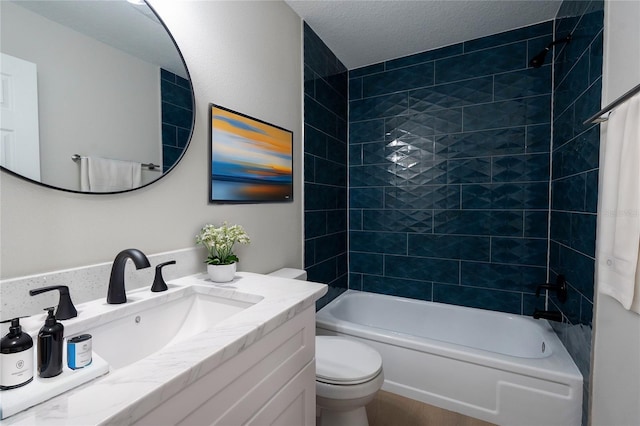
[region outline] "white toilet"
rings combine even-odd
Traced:
[[[365,405],[373,400],[378,390],[382,387],[384,380],[381,356],[376,350],[360,342],[343,337],[333,336],[316,336],[316,402],[321,426],[368,426]],[[283,268],[268,275],[294,279],[306,280],[306,271],[297,269]]]

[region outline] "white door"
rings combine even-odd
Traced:
[[[0,60],[0,164],[4,167],[30,179],[40,181],[40,161],[38,111],[37,76],[37,69],[36,64],[2,53]]]

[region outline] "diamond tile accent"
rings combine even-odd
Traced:
[[[519,155],[496,157],[492,158],[492,165],[491,170],[493,182],[521,182],[548,181],[549,177],[549,154],[531,154],[529,155]]]
[[[385,188],[385,208],[390,209],[458,209],[460,206],[460,186],[456,185],[435,185],[415,186],[411,185]]]
[[[375,164],[373,165],[351,166],[349,169],[349,178],[350,186],[353,187],[382,186],[393,185],[395,181],[395,175],[387,170],[387,165],[383,164]]]
[[[406,139],[403,141],[394,141],[387,143],[379,143],[381,142],[363,144],[363,162],[366,164],[397,164],[403,167],[408,167],[412,164],[415,165],[424,161],[433,161],[433,138],[415,138],[413,139]]]
[[[432,283],[428,282],[413,280],[393,278],[371,275],[364,275],[362,282],[362,290],[364,291],[390,295],[431,301]]]
[[[535,288],[537,284],[546,281],[546,267],[535,267],[519,265],[507,265],[494,263],[472,262],[463,262],[461,264],[461,278],[463,285],[504,290],[508,291],[529,292],[535,292]]]
[[[596,220],[597,216],[593,214],[572,213],[571,216],[571,237],[568,245],[574,249],[588,256],[595,257]]]
[[[369,274],[383,274],[383,255],[381,254],[364,253],[352,251],[349,258],[349,266],[351,272],[357,272]]]
[[[500,210],[496,211],[478,210],[445,210],[441,211],[436,211],[434,217],[434,233],[442,234],[465,235],[474,235],[517,236],[521,236],[523,231],[523,215],[522,211],[518,211]]]
[[[554,171],[553,178],[557,179],[598,168],[599,162],[599,150],[600,134],[598,126],[594,126],[589,130],[571,141],[563,145],[553,152],[553,165]]]
[[[553,211],[551,213],[551,218],[550,237],[552,241],[558,242],[565,245],[569,245],[571,240],[571,213],[567,212]]]
[[[363,157],[362,152],[362,144],[359,144],[355,145],[349,145],[348,160],[348,164],[353,165],[362,165],[362,161]]]
[[[434,259],[417,257],[397,256],[389,255],[385,257],[385,275],[389,277],[412,279],[424,281],[431,281],[457,284],[459,280],[459,261],[450,260]]]
[[[433,301],[443,303],[511,313],[518,314],[522,314],[520,309],[522,297],[521,293],[492,290],[463,286],[449,285],[433,283]]]
[[[382,208],[384,201],[384,190],[381,188],[350,188],[349,191],[350,208]]]
[[[436,156],[444,158],[464,158],[495,155],[514,154],[524,153],[525,147],[525,127],[513,127],[502,129],[448,134],[436,136]]]
[[[406,233],[384,232],[350,231],[350,250],[355,251],[373,253],[400,254],[406,254],[407,238]]]
[[[349,144],[354,144],[358,143],[384,140],[384,124],[385,126],[384,120],[380,119],[376,120],[372,120],[357,122],[350,122],[349,129]]]
[[[386,117],[392,117],[406,113],[408,104],[408,99],[406,93],[395,93],[393,94],[358,100],[353,100],[349,102],[349,116],[351,121],[361,121]]]
[[[527,68],[527,61],[552,39],[554,21],[544,23],[374,65],[349,72],[351,86],[349,136],[350,180],[350,225],[352,232],[352,284],[364,290],[434,300],[530,315],[538,303],[530,284],[545,281],[550,204],[552,205],[550,258],[552,267],[572,276],[577,294],[564,308],[569,318],[581,321],[592,316],[581,311],[592,309],[593,283],[584,276],[592,273],[597,181],[599,127],[583,127],[579,118],[598,109],[601,86],[601,16],[558,19],[558,38],[572,30],[585,36],[557,57],[555,81],[559,86],[555,101],[554,152],[550,154],[552,67],[550,63],[538,69]],[[314,117],[331,150],[333,134],[327,133],[331,123],[321,117]],[[313,178],[327,181],[329,170],[314,163]],[[550,155],[553,159],[553,199],[549,202]],[[312,196],[325,197],[325,192],[313,187]],[[587,2],[581,3],[581,13],[587,13]],[[340,119],[335,120],[336,133],[340,133]],[[313,98],[317,89],[327,85],[314,84]]]
[[[478,158],[455,160],[449,160],[447,169],[448,183],[487,183],[491,181],[491,158],[487,157],[480,157]]]
[[[526,41],[509,44],[494,48],[475,52],[455,57],[451,57],[436,61],[435,68],[435,84],[467,79],[526,68],[526,56],[527,52]]]
[[[547,66],[539,68],[528,68],[524,70],[509,73],[499,74],[494,77],[494,90],[495,100],[503,100],[527,97],[551,93],[552,67]]]
[[[465,209],[548,209],[548,182],[540,182],[538,183],[511,183],[479,184],[467,185],[463,186],[462,201],[462,207]]]
[[[545,153],[550,151],[550,146],[551,128],[550,124],[543,124],[541,125],[530,125],[526,127],[526,153]]]
[[[444,84],[436,85],[432,87],[410,91],[409,94],[409,113],[419,113],[436,110],[480,103],[485,103],[493,101],[493,76],[485,77]]]
[[[342,253],[346,253],[347,247],[347,233],[345,228],[345,232],[326,235],[318,237],[316,244],[316,257],[317,261],[322,261],[333,258]]]
[[[515,238],[492,238],[491,243],[491,261],[497,263],[536,266],[546,268],[547,255],[546,257],[547,239]]]
[[[408,254],[411,256],[420,256],[437,258],[470,260],[481,261],[490,261],[490,237],[466,236],[440,235],[422,235],[408,234]]]
[[[538,124],[550,122],[550,94],[512,100],[495,102],[490,104],[464,107],[463,112],[464,125],[466,131],[470,131],[497,128],[520,126],[530,124]]]
[[[586,185],[585,181],[586,179],[584,174],[580,174],[552,181],[552,209],[556,210],[560,210],[581,212],[585,212]]]
[[[413,139],[419,137],[430,137],[435,134],[434,116],[427,114],[415,114],[408,116],[398,116],[389,118],[385,120],[385,127],[386,131],[385,136],[385,140],[390,141],[396,141],[406,139]]]
[[[449,109],[437,110],[429,113],[433,115],[434,130],[434,134],[453,133],[462,131],[462,108],[456,108],[454,109]]]
[[[597,209],[598,187],[598,170],[594,170],[586,173],[586,192],[585,207],[585,211],[591,213],[596,213]]]
[[[537,238],[548,238],[548,232],[549,216],[548,211],[524,211],[524,237]]]
[[[363,77],[363,97],[369,97],[376,96],[395,92],[433,85],[434,62],[428,62],[384,72]]]
[[[355,209],[351,208],[349,211],[349,230],[362,230],[362,214],[363,210],[361,209]]]
[[[431,210],[363,210],[363,229],[368,230],[381,231],[430,233],[432,229],[432,217],[433,215]]]

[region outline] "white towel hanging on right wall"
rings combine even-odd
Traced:
[[[625,309],[640,313],[640,168],[640,94],[637,94],[611,112],[607,125],[606,136],[602,142],[600,162],[600,193],[597,223],[596,267],[597,273],[597,285],[599,293],[608,295],[619,301]]]

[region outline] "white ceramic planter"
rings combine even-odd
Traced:
[[[210,278],[213,282],[220,282],[220,283],[232,281],[234,278],[236,271],[237,264],[235,262],[229,265],[207,265],[207,271]]]

